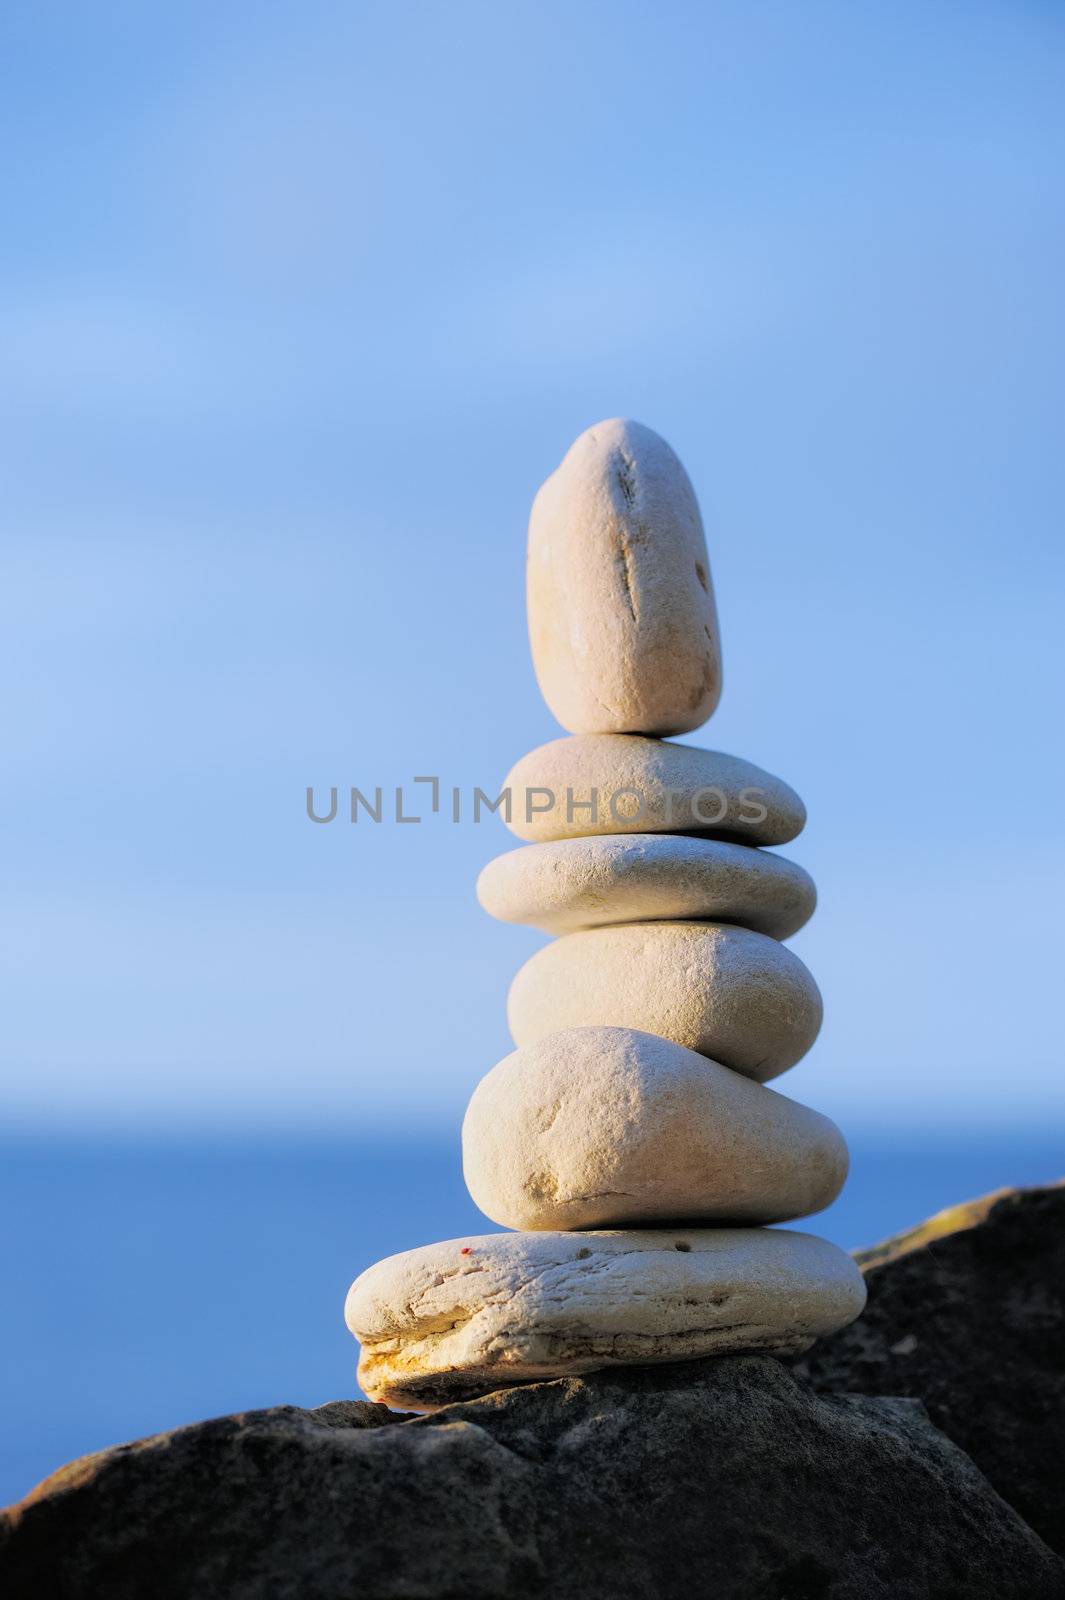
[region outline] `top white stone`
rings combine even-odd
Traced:
[[[714,712],[721,690],[719,630],[703,527],[692,486],[677,456],[660,436],[637,422],[612,418],[583,432],[536,495],[529,524],[527,595],[530,640],[537,679],[548,706],[564,728],[575,733],[640,733],[660,736],[694,730]]]

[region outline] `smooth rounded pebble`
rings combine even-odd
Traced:
[[[478,878],[477,892],[482,908],[501,920],[529,924],[553,935],[624,922],[689,919],[735,922],[778,939],[788,938],[807,922],[817,903],[813,880],[801,867],[786,859],[749,846],[694,836],[634,834],[601,836],[529,845],[507,852],[487,864]]]
[[[714,712],[722,689],[719,630],[704,533],[695,495],[683,466],[666,441],[644,425],[612,418],[583,432],[535,497],[529,527],[527,577],[528,623],[534,667],[545,701],[562,726],[573,732],[679,733],[696,728]]]
[[[511,832],[530,842],[626,833],[695,832],[727,836],[747,845],[785,844],[799,834],[807,818],[802,801],[785,782],[743,759],[690,746],[637,736],[589,734],[557,739],[520,758],[503,783],[510,796],[509,814],[503,813]]]
[[[823,1209],[840,1193],[849,1161],[843,1135],[828,1118],[705,1057],[660,1037],[620,1027],[564,1029],[509,1055],[484,1077],[471,1098],[462,1129],[464,1175],[475,1204],[492,1220],[507,1227],[532,1231],[652,1226],[682,1219],[688,1223],[768,1223],[798,1218]]]
[[[707,922],[664,922],[607,927],[568,934],[537,951],[515,976],[508,997],[508,1020],[514,1043],[521,1048],[568,1027],[617,1026],[661,1035],[761,1082],[776,1076],[798,1061],[812,1045],[822,1021],[822,1001],[814,979],[799,958],[777,941],[743,928]]]
[[[386,1259],[362,1274],[349,1290],[345,1311],[346,1324],[362,1345],[357,1380],[370,1399],[425,1410],[504,1386],[621,1366],[671,1362],[742,1351],[796,1352],[854,1320],[865,1303],[865,1287],[859,1268],[846,1253],[824,1240],[796,1231],[716,1228],[573,1233],[489,1234],[429,1245]]]

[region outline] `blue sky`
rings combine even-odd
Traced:
[[[684,459],[702,501],[722,618],[727,686],[719,713],[691,740],[747,756],[790,780],[807,800],[811,823],[789,852],[818,878],[821,909],[794,942],[826,994],[826,1027],[812,1054],[777,1086],[853,1125],[1065,1124],[1060,1017],[1063,830],[1061,579],[1065,16],[1046,3],[814,4],[6,6],[3,24],[6,247],[0,269],[5,787],[0,925],[4,1098],[16,1123],[91,1129],[453,1127],[475,1082],[507,1049],[505,987],[540,936],[489,922],[472,896],[478,866],[512,842],[500,824],[314,828],[304,817],[304,786],[393,784],[430,771],[465,787],[496,784],[519,754],[559,732],[536,692],[523,629],[524,530],[531,495],[578,431],[603,416],[630,414],[663,432]]]

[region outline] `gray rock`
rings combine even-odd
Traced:
[[[945,1211],[914,1230],[858,1254],[870,1297],[858,1323],[820,1342],[800,1365],[822,1389],[920,1397],[937,1427],[969,1453],[994,1486],[1054,1548],[1065,1554],[1065,1183],[1048,1187],[1003,1191]]]
[[[338,1404],[316,1412],[283,1408],[213,1421],[93,1456],[56,1474],[0,1522],[0,1588],[15,1600],[409,1600],[694,1600],[991,1600],[1049,1600],[1062,1594],[1062,1564],[911,1400],[813,1394],[772,1357],[739,1358],[526,1386],[410,1420],[369,1405]]]

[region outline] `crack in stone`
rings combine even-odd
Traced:
[[[623,497],[630,508],[635,505],[636,497],[636,479],[635,464],[631,456],[619,448],[617,452],[617,462],[615,466],[616,478]]]
[[[629,610],[633,622],[638,624],[638,614],[632,582],[631,555],[623,533],[619,530],[618,534],[620,549],[620,553],[617,560]]]
[[[632,556],[623,523],[619,522],[617,532],[619,551],[616,559],[630,614],[634,623],[639,625],[639,610],[635,592]],[[615,478],[626,508],[631,511],[635,507],[637,496],[637,485],[635,464],[631,457],[619,448],[614,464]]]
[[[704,1359],[715,1354],[723,1340],[742,1337],[744,1355],[759,1353],[793,1354],[809,1348],[811,1338],[767,1330],[762,1323],[738,1321],[702,1327],[687,1327],[670,1332],[644,1333],[633,1330],[600,1336],[585,1330],[536,1333],[523,1357],[504,1336],[480,1350],[478,1360],[466,1367],[444,1365],[435,1372],[418,1371],[427,1351],[408,1351],[408,1361],[391,1362],[379,1349],[368,1353],[368,1366],[386,1368],[389,1390],[420,1404],[444,1405],[513,1385],[553,1381],[582,1374],[580,1367],[559,1373],[557,1362],[576,1363],[590,1362],[623,1365],[636,1361],[648,1364]],[[710,1341],[693,1350],[692,1342]]]

